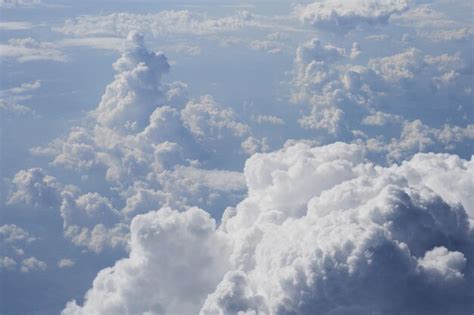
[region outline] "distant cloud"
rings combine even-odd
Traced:
[[[0,7],[3,8],[19,8],[26,7],[26,8],[30,7],[34,7],[42,4],[42,0],[0,0]]]
[[[32,28],[33,26],[30,22],[18,21],[10,21],[6,22],[0,22],[0,30],[6,31],[15,30],[27,30]]]
[[[57,45],[51,42],[41,42],[29,37],[27,38],[17,38],[9,39],[6,44],[0,44],[0,57],[7,59],[13,59],[19,62],[26,62],[42,60],[47,60],[59,62],[65,62],[67,59],[63,52],[59,49]]]
[[[37,90],[41,87],[41,82],[39,80],[31,82],[23,83],[19,86],[6,89],[0,90],[0,112],[6,118],[25,116],[37,117],[36,112],[31,108],[20,104],[21,102],[32,98],[32,93]]]
[[[32,257],[25,259],[21,262],[21,266],[20,271],[23,273],[27,273],[37,271],[45,271],[47,268],[47,264],[44,262],[40,260],[35,257]]]
[[[97,16],[89,15],[67,20],[63,26],[55,28],[55,30],[65,34],[84,37],[95,36],[118,36],[125,37],[130,31],[136,31],[156,37],[175,35],[211,35],[236,31],[247,27],[268,28],[275,24],[271,22],[271,18],[255,15],[247,11],[242,11],[230,16],[215,18],[208,17],[207,15],[194,12],[187,10],[167,10],[156,13],[145,14],[115,13],[108,15]]]
[[[300,20],[315,27],[334,32],[344,32],[354,28],[362,24],[367,24],[369,25],[386,23],[392,15],[405,11],[408,7],[408,1],[404,0],[388,0],[378,1],[372,0],[368,1],[360,0],[351,0],[347,1],[341,0],[326,1],[316,2],[306,5],[297,6],[297,12],[300,16]]]
[[[74,266],[75,264],[75,262],[73,260],[66,258],[59,260],[57,265],[58,265],[59,268],[70,268]]]
[[[472,39],[474,33],[474,29],[472,25],[453,18],[441,11],[434,8],[432,4],[421,4],[423,5],[416,6],[399,16],[395,16],[393,20],[394,24],[405,26],[414,29],[418,34],[418,35],[436,42],[443,41],[459,41]],[[458,9],[462,10],[462,7],[467,6],[465,9],[467,10],[471,9],[470,4],[459,1],[455,4]]]
[[[0,270],[10,270],[14,268],[17,264],[15,260],[9,257],[0,257]]]

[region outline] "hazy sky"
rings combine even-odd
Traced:
[[[474,121],[473,2],[457,0],[417,1],[402,0],[250,1],[86,1],[0,0],[0,130],[1,136],[0,313],[5,315],[38,314],[185,314],[217,315],[244,314],[468,314],[474,313]]]

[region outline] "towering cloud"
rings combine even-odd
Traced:
[[[203,210],[191,209],[180,214],[167,208],[136,217],[132,223],[131,256],[99,274],[82,307],[70,302],[62,314],[107,314],[111,312],[163,314],[187,313],[216,314],[289,314],[363,314],[372,313],[443,314],[450,312],[461,314],[472,307],[473,271],[470,261],[474,258],[472,230],[466,210],[471,208],[470,201],[462,197],[454,198],[448,193],[464,196],[471,189],[472,161],[464,161],[454,156],[421,154],[399,166],[385,168],[366,161],[364,146],[339,143],[314,148],[300,142],[273,153],[255,155],[246,162],[245,173],[249,195],[234,208],[227,208],[218,230]],[[442,174],[447,166],[462,179],[456,189],[437,186],[432,174]]]
[[[113,67],[118,73],[113,82],[108,85],[100,103],[94,113],[99,124],[114,129],[121,130],[125,129],[131,131],[142,130],[148,125],[150,116],[158,104],[164,100],[164,93],[161,81],[162,75],[168,72],[170,67],[163,53],[157,53],[149,51],[144,45],[143,36],[136,32],[131,32],[127,38],[133,43],[133,47],[125,51],[121,57],[114,63]]]
[[[199,166],[208,164],[212,166],[214,160],[232,165],[240,163],[227,158],[232,155],[244,158],[239,145],[250,132],[249,126],[241,121],[233,110],[220,104],[209,95],[194,100],[187,97],[186,84],[179,82],[163,82],[163,77],[171,68],[163,53],[150,51],[145,46],[142,34],[132,31],[128,36],[129,46],[112,66],[117,73],[113,82],[108,85],[97,108],[90,113],[87,126],[73,127],[66,137],[57,139],[46,148],[36,148],[31,151],[36,154],[53,156],[53,165],[93,174],[102,173],[108,182],[118,186],[121,199],[126,199],[125,213],[134,214],[144,211],[145,194],[154,201],[154,210],[163,205],[171,205],[184,208],[190,204],[204,205],[225,200],[226,191],[231,197],[245,188],[240,174],[227,171],[221,171]],[[215,185],[210,181],[202,178],[215,178],[217,173],[229,179],[226,185]]]

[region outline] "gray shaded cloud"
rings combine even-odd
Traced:
[[[471,189],[467,181],[461,181],[457,188],[437,187],[430,174],[443,174],[445,160],[459,177],[472,178],[472,161],[464,161],[455,156],[419,154],[401,166],[381,167],[365,160],[365,148],[361,145],[337,143],[321,147],[311,147],[303,143],[297,143],[275,152],[255,155],[248,160],[244,169],[249,195],[234,208],[228,208],[217,230],[202,210],[193,209],[180,213],[165,209],[136,217],[132,224],[131,256],[100,272],[82,307],[73,302],[68,304],[62,314],[71,314],[121,312],[126,314],[190,312],[204,314],[232,314],[240,312],[247,314],[310,314],[316,312],[323,314],[365,314],[370,313],[443,314],[447,312],[461,313],[472,308],[472,230],[466,210],[471,208],[470,202],[459,204],[460,197]],[[214,272],[201,287],[206,289],[186,291],[202,277],[187,277],[185,282],[178,280],[188,273],[199,275],[208,274],[211,267]],[[152,286],[154,295],[140,294],[138,298],[125,292],[148,291]],[[173,274],[181,261],[187,261],[178,274]],[[457,194],[446,200],[440,196],[449,196],[449,192]],[[200,264],[204,254],[208,263]],[[149,279],[158,279],[148,287]],[[167,295],[166,302],[162,302],[164,291]],[[168,266],[167,261],[179,262]],[[200,222],[197,230],[193,222]],[[115,283],[107,287],[101,283]],[[172,301],[180,301],[179,307]]]

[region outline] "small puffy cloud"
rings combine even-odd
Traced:
[[[45,271],[47,268],[47,264],[44,262],[40,260],[35,257],[29,257],[29,258],[22,260],[20,270],[22,273],[26,273],[38,271]]]
[[[463,277],[463,270],[465,267],[467,261],[462,252],[450,252],[447,248],[443,247],[435,247],[431,251],[427,251],[423,257],[419,259],[418,263],[429,274],[434,277],[440,277],[447,280],[462,279]]]
[[[304,43],[297,48],[296,57],[296,63],[303,63],[307,64],[311,62],[317,62],[326,63],[335,61],[339,59],[344,56],[344,50],[338,47],[333,46],[328,44],[324,45],[318,38],[314,38]]]
[[[128,227],[124,224],[117,224],[108,228],[108,223],[106,225],[99,223],[89,228],[76,225],[65,227],[64,233],[65,237],[71,241],[75,245],[90,250],[91,252],[100,253],[107,249],[128,249],[128,238],[129,232]]]
[[[37,241],[37,238],[24,229],[14,224],[6,224],[1,226],[0,227],[0,246],[2,249],[2,257],[0,257],[0,268],[8,270],[13,270],[17,264],[17,260],[22,258],[25,253],[25,249],[33,242]]]
[[[397,83],[402,80],[411,79],[415,78],[425,65],[423,56],[420,51],[412,48],[402,53],[387,57],[379,58],[369,61],[369,66],[382,76],[386,81],[393,83]]]
[[[59,260],[57,264],[59,268],[70,268],[74,266],[75,264],[75,263],[72,259],[64,258],[60,260]]]
[[[6,117],[31,116],[35,117],[37,116],[34,110],[29,107],[20,104],[22,101],[30,99],[32,97],[31,93],[35,91],[41,87],[41,83],[38,79],[37,81],[23,83],[19,86],[6,89],[0,91],[0,113]]]
[[[381,1],[369,0],[351,0],[347,1],[341,0],[315,2],[307,5],[298,6],[297,10],[300,20],[315,27],[334,32],[343,32],[357,27],[360,25],[369,24],[369,25],[386,23],[392,15],[405,11],[408,7],[408,1],[404,0],[385,0]]]
[[[0,232],[1,242],[4,243],[11,243],[9,244],[20,242],[24,242],[28,243],[33,242],[36,238],[30,235],[27,231],[20,227],[14,224],[7,224],[0,226]]]
[[[278,32],[268,33],[263,39],[258,39],[254,40],[249,43],[250,48],[254,50],[258,50],[266,52],[270,54],[277,54],[290,49],[288,45],[289,36],[287,32],[276,31]]]
[[[32,168],[31,169],[19,171],[14,177],[12,181],[13,190],[8,199],[8,203],[13,204],[18,203],[22,203],[39,207],[53,207],[58,205],[60,200],[58,196],[62,188],[55,178],[46,174],[41,168]]]
[[[19,171],[12,180],[12,190],[8,200],[8,204],[25,204],[40,208],[44,207],[58,211],[63,220],[63,228],[65,237],[71,240],[75,245],[85,247],[94,252],[100,252],[106,248],[127,248],[128,228],[120,221],[121,215],[112,205],[108,199],[97,193],[80,194],[78,187],[63,185],[54,177],[46,174],[41,168],[32,169]]]
[[[0,270],[9,270],[14,269],[17,264],[15,260],[9,257],[0,257]]]
[[[216,102],[214,100],[210,94],[202,97],[197,101],[190,101],[182,111],[181,116],[185,127],[197,138],[205,141],[223,139],[228,137],[228,134],[239,137],[249,133],[249,128],[247,125],[237,121],[235,112],[230,108],[225,108]]]
[[[115,248],[120,247],[125,249],[128,245],[128,229],[124,224],[120,223],[121,215],[112,205],[108,199],[96,193],[88,193],[77,197],[72,193],[63,193],[60,209],[61,215],[63,219],[64,233],[66,237],[72,241],[75,245],[85,247],[94,252],[100,252],[107,248]]]
[[[379,111],[375,112],[375,113],[365,117],[362,122],[362,124],[374,126],[383,126],[387,124],[394,123],[400,123],[401,121],[401,117],[397,115],[389,114]]]
[[[251,118],[254,120],[254,121],[260,124],[280,125],[284,125],[285,123],[285,121],[280,117],[273,115],[260,115]]]
[[[269,146],[267,142],[268,139],[264,137],[261,140],[254,137],[250,136],[241,143],[241,147],[243,151],[250,155],[252,155],[258,152],[265,152],[269,150]]]
[[[120,214],[116,211],[108,199],[97,193],[87,193],[76,198],[73,193],[63,193],[63,199],[61,203],[61,214],[64,220],[65,226],[73,225],[92,226],[97,222],[106,222],[112,224],[117,222]]]

